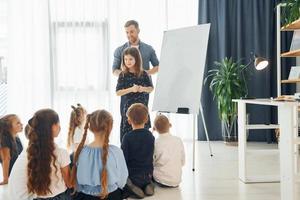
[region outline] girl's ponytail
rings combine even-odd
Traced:
[[[105,136],[103,147],[101,158],[102,162],[102,166],[103,166],[101,173],[101,182],[102,190],[100,196],[102,198],[103,198],[107,197],[108,193],[108,184],[107,171],[106,167],[108,154],[109,140],[109,134],[110,134],[107,129],[104,138]]]
[[[76,179],[77,167],[76,163],[77,163],[80,153],[82,150],[84,146],[86,140],[87,134],[87,132],[89,128],[90,119],[90,115],[87,115],[87,119],[84,127],[84,132],[81,142],[79,144],[74,156],[74,161],[71,173],[71,183],[74,188],[76,184]]]

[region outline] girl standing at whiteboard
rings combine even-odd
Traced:
[[[126,113],[129,107],[134,103],[141,103],[148,107],[148,96],[147,94],[153,91],[153,85],[151,79],[147,73],[142,69],[142,61],[139,50],[134,47],[130,47],[125,49],[123,53],[122,60],[122,71],[119,76],[116,88],[116,94],[119,96],[123,96],[124,102],[121,106],[121,117],[120,134],[120,138],[121,142],[124,135],[132,130],[132,128],[129,124],[127,120]],[[148,121],[144,128],[150,128],[151,126],[150,121],[150,117],[148,117]]]

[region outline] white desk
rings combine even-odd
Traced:
[[[280,176],[281,196],[281,200],[300,200],[297,197],[296,184],[296,180],[300,178],[297,172],[297,159],[298,151],[297,144],[300,144],[300,140],[298,136],[298,107],[300,104],[297,102],[281,102],[268,99],[259,99],[239,100],[232,100],[238,103],[238,130],[239,144],[238,148],[239,152],[239,177],[244,183],[251,182],[247,176],[246,154],[247,146],[247,142],[246,131],[251,125],[246,125],[246,104],[253,104],[270,106],[274,106],[278,107],[278,122],[280,130],[280,141],[279,145],[280,159]],[[255,182],[270,182],[275,181],[273,177],[269,177],[269,181],[268,181],[268,177],[263,177],[265,178],[260,181]],[[272,125],[268,128],[276,128],[276,125]],[[261,125],[258,125],[258,127],[265,128]],[[257,126],[252,125],[253,127]]]

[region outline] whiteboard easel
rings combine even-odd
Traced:
[[[162,45],[160,61],[160,68],[158,74],[153,104],[153,111],[157,111],[171,113],[176,113],[193,114],[193,169],[194,171],[195,159],[195,136],[196,132],[195,128],[197,115],[201,112],[202,118],[211,156],[212,156],[212,153],[206,126],[203,114],[203,109],[201,103],[201,97],[206,57],[210,24],[203,24],[201,25],[195,26],[171,30],[165,31]],[[184,112],[179,112],[180,108]]]

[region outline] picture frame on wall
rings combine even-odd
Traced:
[[[291,41],[290,51],[294,51],[299,49],[300,47],[300,30],[295,30],[293,34],[292,43]]]
[[[300,66],[292,66],[290,71],[288,79],[291,80],[295,79],[299,79],[300,77]]]

